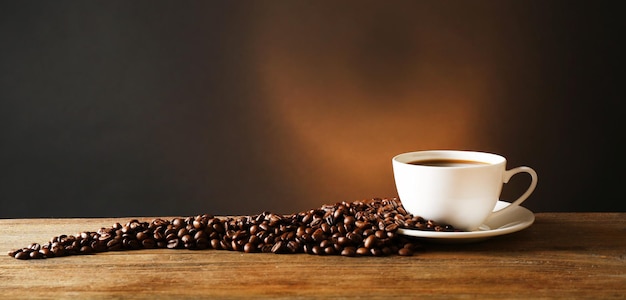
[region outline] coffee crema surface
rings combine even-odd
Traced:
[[[444,158],[446,159],[426,159],[409,162],[408,164],[424,166],[443,167],[464,167],[482,165],[487,165],[490,163],[480,161],[470,160],[454,159],[450,159]]]

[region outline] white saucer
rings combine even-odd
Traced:
[[[477,230],[468,232],[442,232],[400,228],[397,231],[399,234],[437,242],[453,243],[472,242],[481,240],[497,236],[508,234],[522,230],[532,225],[535,219],[534,214],[529,210],[521,206],[517,206],[506,213],[490,219]],[[510,203],[503,201],[498,201],[493,211],[496,211],[510,205]]]

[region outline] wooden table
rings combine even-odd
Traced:
[[[128,221],[132,218],[81,219],[0,219],[0,299],[72,298],[88,299],[99,298],[220,298],[319,298],[323,299],[364,298],[372,299],[415,298],[421,294],[429,299],[467,297],[486,298],[570,298],[606,299],[626,297],[626,213],[537,213],[534,225],[522,231],[472,244],[426,244],[424,250],[413,256],[367,257],[320,256],[304,254],[247,254],[239,252],[211,250],[176,250],[162,249],[108,252],[87,255],[35,260],[18,260],[7,255],[8,250],[25,247],[34,242],[43,243],[60,234],[75,234]],[[154,218],[138,218],[149,222]]]

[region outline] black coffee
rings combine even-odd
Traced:
[[[469,160],[451,159],[426,159],[410,162],[409,164],[425,166],[446,167],[458,167],[471,166],[482,165],[486,165],[489,163],[478,161]]]

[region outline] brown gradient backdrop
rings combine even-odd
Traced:
[[[267,210],[282,213],[292,213],[335,202],[396,195],[390,160],[397,153],[425,149],[463,149],[493,152],[507,156],[510,166],[529,165],[539,173],[539,187],[524,205],[535,211],[622,211],[626,208],[617,191],[624,175],[615,175],[609,166],[623,166],[618,100],[623,99],[622,53],[617,44],[622,37],[616,8],[601,2],[587,3],[544,1],[430,1],[355,2],[277,1],[239,4],[216,2],[49,2],[7,1],[0,3],[0,89],[0,217],[176,215],[214,214],[252,214]],[[529,181],[522,176],[505,187],[503,198],[514,199]]]

